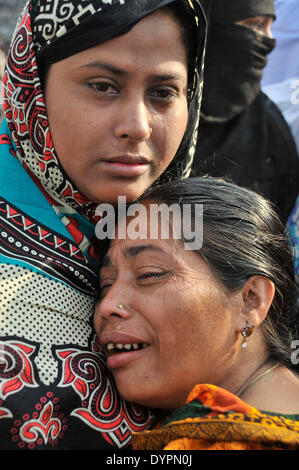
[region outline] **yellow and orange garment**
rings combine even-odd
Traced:
[[[260,411],[249,405],[233,394],[219,387],[212,385],[204,384],[195,386],[189,395],[186,404],[177,410],[160,426],[148,431],[132,434],[132,444],[134,450],[292,450],[299,449],[299,415],[293,416],[268,412]]]

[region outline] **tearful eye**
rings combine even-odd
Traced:
[[[111,95],[115,95],[119,93],[119,91],[116,86],[108,82],[97,82],[93,83],[90,83],[88,84],[90,88],[97,92],[106,94]]]
[[[162,88],[160,89],[152,90],[150,94],[153,98],[159,99],[167,101],[173,100],[178,94],[176,90],[168,88]]]

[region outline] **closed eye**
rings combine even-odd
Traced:
[[[113,282],[107,282],[100,285],[100,286],[96,295],[96,301],[98,301],[102,299],[109,289],[113,284]]]
[[[149,273],[145,273],[139,276],[138,279],[139,280],[151,278],[161,278],[167,275],[169,273],[165,272],[147,272]]]

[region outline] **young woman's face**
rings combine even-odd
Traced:
[[[131,31],[52,65],[48,75],[45,94],[51,132],[56,152],[65,171],[82,194],[97,203],[104,202],[116,204],[118,195],[126,196],[128,201],[136,199],[162,174],[174,157],[185,132],[188,117],[187,100],[187,52],[184,44],[182,27],[170,12],[161,10],[149,15],[134,26]]]
[[[204,260],[192,251],[186,251],[181,243],[173,240],[116,240],[112,242],[107,256],[104,260],[100,275],[101,297],[96,308],[94,323],[100,342],[106,351],[114,345],[121,349],[108,357],[107,363],[113,372],[119,392],[129,401],[152,407],[173,409],[183,404],[194,385],[200,383],[211,383],[221,385],[231,365],[239,344],[235,323],[240,306],[237,294],[228,294],[219,283]]]

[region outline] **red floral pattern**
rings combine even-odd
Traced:
[[[43,408],[38,418],[32,419],[26,422],[22,427],[20,431],[20,435],[23,441],[28,443],[37,441],[40,436],[42,440],[42,443],[46,444],[50,441],[54,442],[58,436],[62,428],[62,424],[60,420],[53,416],[53,403],[49,401]]]
[[[71,414],[77,417],[96,430],[101,430],[104,438],[111,444],[117,444],[118,447],[122,447],[128,444],[131,438],[131,432],[144,431],[153,422],[153,418],[150,414],[146,420],[147,413],[143,408],[129,404],[119,398],[112,376],[106,368],[104,356],[98,352],[98,344],[96,338],[93,343],[94,352],[87,353],[74,349],[62,349],[56,353],[63,363],[63,370],[62,379],[59,386],[63,387],[71,385],[82,401],[82,407],[75,409]]]
[[[13,394],[19,391],[25,386],[32,387],[39,387],[35,379],[30,357],[35,351],[35,347],[30,346],[22,342],[8,341],[4,343],[0,342],[0,397],[4,399]]]

